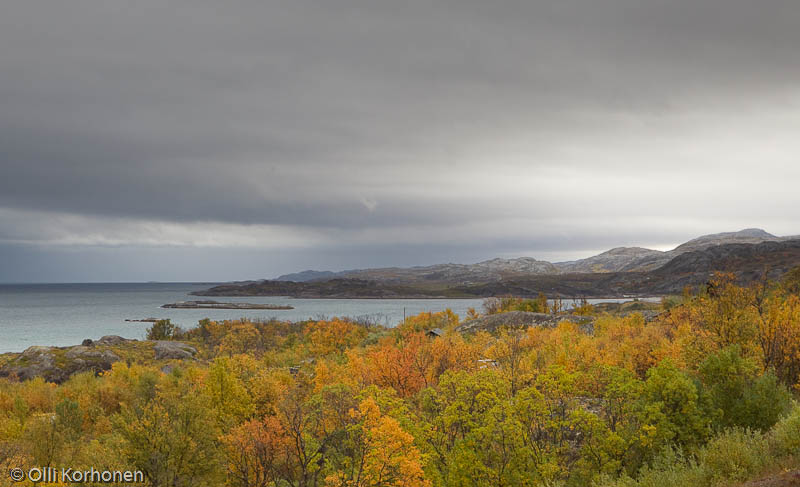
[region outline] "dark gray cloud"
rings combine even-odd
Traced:
[[[793,226],[800,214],[794,181],[800,176],[796,135],[800,112],[800,5],[794,0],[689,0],[436,1],[377,1],[155,2],[11,2],[0,17],[0,240],[20,251],[62,256],[65,251],[147,254],[154,248],[206,249],[243,256],[262,251],[265,276],[286,267],[281,251],[328,269],[356,266],[355,258],[334,260],[335,249],[354,249],[371,264],[413,264],[521,253],[557,257],[623,244],[670,245],[700,233],[760,225],[776,233],[800,233]],[[54,277],[78,274],[52,266]]]

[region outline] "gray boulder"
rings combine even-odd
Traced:
[[[155,341],[154,348],[155,358],[159,360],[170,359],[193,359],[197,351],[194,347],[181,342],[167,341]]]
[[[119,336],[113,335],[107,335],[109,336],[104,336],[95,342],[95,344],[104,345],[118,345],[123,344],[129,342],[134,342],[138,340],[132,339],[127,339]]]

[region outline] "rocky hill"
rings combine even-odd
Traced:
[[[714,246],[737,243],[742,244],[755,244],[770,241],[779,241],[783,238],[771,234],[761,229],[751,228],[735,232],[726,232],[702,236],[689,241],[676,247],[672,252],[679,254],[692,251],[702,250]]]
[[[750,282],[759,278],[765,273],[768,278],[777,279],[790,269],[800,265],[800,240],[788,240],[786,241],[772,241],[755,244],[740,243],[711,246],[698,250],[682,253],[660,268],[647,274],[651,282],[649,287],[657,291],[677,291],[685,285],[703,282],[713,272],[732,272],[740,282]]]
[[[607,297],[657,295],[680,292],[684,286],[705,283],[715,271],[733,272],[739,281],[745,283],[757,279],[766,271],[768,278],[777,278],[790,269],[800,264],[800,240],[779,240],[754,244],[738,243],[704,246],[699,249],[678,254],[657,269],[645,271],[538,273],[542,261],[528,260],[528,272],[516,272],[520,259],[489,261],[468,266],[450,264],[420,268],[383,270],[373,273],[363,273],[371,279],[342,278],[306,282],[264,281],[241,284],[226,284],[192,294],[207,296],[289,296],[305,298],[390,298],[481,297],[508,295],[530,297],[543,293],[552,297]]]
[[[502,278],[512,274],[559,274],[558,268],[550,262],[542,261],[527,257],[511,259],[497,258],[473,264],[439,264],[428,266],[419,266],[406,268],[394,267],[350,270],[338,272],[309,270],[301,272],[279,276],[275,281],[307,282],[340,279],[357,279],[395,283],[436,282],[458,282],[464,284]]]
[[[207,290],[192,292],[191,294],[201,296],[224,296],[228,297],[245,296],[289,296],[297,298],[351,298],[368,299],[377,298],[388,299],[399,298],[414,299],[437,298],[460,298],[477,297],[466,290],[444,284],[399,284],[382,281],[373,281],[361,279],[346,278],[338,278],[330,280],[301,282],[275,281],[268,280],[241,285],[237,284],[226,284],[213,287]]]
[[[553,263],[528,257],[508,259],[497,258],[473,264],[442,264],[404,268],[397,267],[349,270],[338,272],[309,270],[277,277],[276,281],[308,282],[338,279],[357,279],[395,284],[413,284],[430,283],[470,285],[528,276],[586,273],[646,272],[660,268],[681,254],[727,244],[753,244],[772,241],[785,241],[796,237],[778,237],[760,229],[750,229],[733,232],[726,232],[702,236],[691,240],[669,251],[662,251],[638,247],[618,247],[588,258],[572,261]]]
[[[429,282],[469,284],[502,279],[511,275],[550,274],[559,274],[558,269],[552,263],[527,257],[511,259],[505,259],[497,258],[473,264],[439,264],[430,266],[403,268],[382,268],[347,271],[337,274],[337,278],[360,279],[393,283],[418,283]]]
[[[584,273],[607,272],[620,272],[638,270],[641,262],[656,262],[664,258],[666,253],[660,251],[638,247],[618,247],[589,258],[573,261],[556,263],[555,266],[561,273]]]
[[[661,251],[637,247],[619,247],[589,258],[571,262],[556,263],[560,271],[565,273],[572,272],[643,272],[655,270],[666,264],[676,257],[687,252],[697,251],[720,245],[733,244],[757,244],[762,242],[779,241],[784,241],[795,237],[778,237],[760,229],[751,228],[735,232],[726,232],[702,236],[684,243],[669,251]]]
[[[480,295],[503,295],[532,296],[542,292],[549,296],[574,296],[599,297],[633,295],[659,295],[679,293],[687,285],[700,285],[706,283],[715,272],[726,272],[734,274],[739,283],[744,284],[760,279],[764,274],[770,279],[779,279],[785,272],[800,265],[800,239],[750,244],[722,244],[680,254],[654,271],[575,274],[563,274],[555,276],[531,276],[521,279],[506,280],[471,287],[470,291]]]

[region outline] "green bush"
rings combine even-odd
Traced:
[[[778,423],[768,435],[755,430],[740,428],[727,429],[716,435],[694,455],[685,456],[678,448],[668,446],[648,465],[641,469],[635,479],[625,476],[616,479],[606,477],[595,482],[593,487],[717,487],[752,478],[772,465],[778,457],[800,453],[800,407],[796,407],[793,412]]]
[[[156,321],[147,331],[147,340],[167,340],[172,339],[176,331],[176,326],[168,319]]]
[[[791,404],[791,394],[771,371],[759,376],[757,363],[743,357],[739,346],[734,345],[726,348],[708,357],[700,366],[700,375],[713,404],[721,413],[714,422],[718,428],[738,427],[751,428],[765,431],[772,427],[782,415],[788,411]]]
[[[750,478],[761,471],[769,460],[767,440],[761,432],[739,428],[727,429],[715,437],[704,446],[700,453],[700,464],[704,466],[711,485],[724,481],[741,481]]]
[[[700,487],[709,486],[709,476],[706,467],[693,459],[685,457],[680,450],[673,447],[666,447],[653,461],[650,465],[643,467],[635,480],[627,475],[617,479],[608,478],[599,480],[592,485],[595,487],[681,487],[685,486]]]
[[[662,306],[665,310],[669,310],[683,304],[684,299],[680,296],[668,295],[670,296],[664,296],[661,301]]]
[[[702,388],[685,373],[668,360],[664,360],[657,366],[649,369],[640,401],[642,410],[641,419],[644,423],[654,426],[658,434],[656,445],[674,443],[682,447],[694,447],[703,443],[712,433],[711,424],[713,417],[713,411],[708,396],[704,394]]]
[[[772,429],[769,434],[769,440],[771,453],[776,457],[794,455],[800,455],[800,405],[795,404],[788,415],[781,419]]]

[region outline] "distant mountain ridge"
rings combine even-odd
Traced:
[[[701,245],[699,249],[681,253],[656,270],[644,271],[542,274],[513,272],[504,274],[502,278],[474,282],[440,281],[442,276],[428,273],[429,280],[422,280],[416,275],[416,281],[395,281],[347,278],[301,282],[266,280],[246,284],[230,283],[190,294],[205,296],[290,296],[298,298],[403,298],[407,299],[430,298],[474,298],[496,296],[534,297],[543,292],[548,297],[581,298],[602,298],[628,296],[654,296],[679,293],[686,286],[705,285],[715,272],[730,272],[740,284],[747,284],[765,277],[772,280],[779,279],[789,270],[800,265],[800,239],[781,239],[776,241],[765,241],[758,243],[727,243],[716,245]],[[479,264],[494,270],[500,266],[517,270],[515,258],[496,262],[488,261],[470,266],[467,272],[473,272]],[[464,271],[463,266],[443,265],[437,269],[455,267],[455,276]]]
[[[282,275],[274,280],[283,281],[305,282],[336,279],[342,278],[376,280],[389,282],[424,281],[447,281],[458,280],[466,282],[487,279],[499,279],[508,274],[524,273],[529,274],[558,274],[559,270],[555,265],[549,262],[537,260],[529,257],[522,257],[511,259],[496,258],[474,264],[438,264],[430,266],[420,266],[405,268],[395,267],[351,270],[338,272],[322,271],[305,271],[298,273]]]
[[[753,228],[733,232],[725,232],[701,236],[686,242],[669,251],[661,251],[636,247],[619,247],[589,258],[571,262],[558,263],[554,264],[564,273],[577,272],[634,272],[655,270],[666,264],[676,257],[687,252],[702,250],[715,246],[738,243],[745,244],[753,244],[791,240],[797,236],[783,237],[778,237],[761,229]]]
[[[280,276],[274,281],[310,282],[337,279],[355,279],[391,283],[456,283],[467,285],[526,275],[552,275],[582,273],[644,272],[656,270],[682,254],[728,244],[751,244],[791,240],[799,237],[778,237],[758,228],[750,228],[738,231],[704,235],[688,241],[669,251],[662,251],[638,247],[618,247],[588,258],[572,261],[552,263],[528,257],[523,257],[508,259],[496,258],[473,264],[439,264],[428,266],[357,269],[338,272],[309,270]]]

